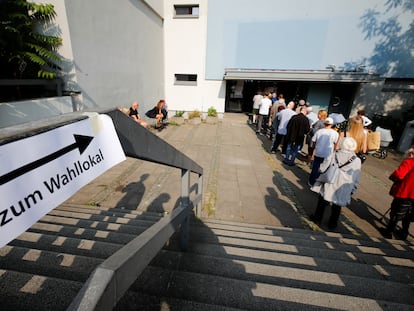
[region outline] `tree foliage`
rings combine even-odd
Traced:
[[[41,33],[35,30],[48,25],[55,19],[56,15],[53,4],[39,4],[28,2],[25,0],[0,0],[0,54],[1,78],[41,78],[52,79],[56,77],[56,69],[59,69],[59,65],[61,61],[61,57],[56,53],[57,49],[62,43],[62,39],[56,36],[50,36]]]

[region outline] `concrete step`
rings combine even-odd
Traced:
[[[414,306],[406,304],[344,295],[299,288],[295,288],[258,282],[229,278],[221,276],[181,271],[174,271],[157,267],[149,266],[131,288],[138,293],[163,297],[170,297],[177,299],[189,300],[199,303],[212,303],[226,307],[253,310],[344,310],[412,310]],[[361,290],[365,290],[365,286],[361,285]]]
[[[82,282],[63,280],[41,275],[11,271],[0,269],[0,302],[1,310],[36,311],[55,311],[66,310],[81,288],[83,284]]]
[[[195,254],[235,260],[240,260],[272,265],[281,265],[286,267],[348,275],[357,276],[373,277],[374,274],[381,278],[396,280],[400,277],[407,283],[412,283],[414,279],[414,269],[406,266],[375,263],[369,264],[351,259],[349,260],[339,260],[335,258],[324,258],[325,252],[320,252],[318,256],[304,255],[300,252],[294,253],[285,253],[278,251],[266,251],[255,249],[251,249],[234,246],[228,246],[216,244],[196,243],[191,243],[188,252]]]
[[[384,248],[412,251],[414,250],[414,245],[408,241],[394,240],[389,240],[380,238],[376,238],[364,236],[356,236],[347,234],[343,234],[335,232],[328,232],[312,231],[308,229],[281,227],[274,227],[265,225],[244,223],[239,223],[217,220],[204,220],[200,221],[192,219],[191,226],[199,226],[196,228],[207,228],[213,230],[225,230],[243,233],[249,233],[262,235],[264,240],[271,239],[275,235],[285,238],[292,238],[296,237],[302,239],[310,241],[318,241],[338,243],[348,245],[372,247],[378,247],[379,243],[381,243],[381,247]]]
[[[58,206],[55,210],[67,211],[85,213],[92,214],[96,214],[108,216],[122,217],[133,218],[133,219],[138,218],[141,220],[149,220],[155,222],[162,218],[165,214],[145,211],[135,210],[131,210],[123,208],[112,208],[99,206],[77,205],[70,205],[65,204]]]
[[[0,268],[7,270],[26,273],[39,274],[50,277],[81,282],[85,282],[97,266],[103,262],[103,259],[81,256],[60,252],[54,252],[7,245],[0,249]]]
[[[211,304],[214,302],[206,303],[201,303],[189,300],[179,299],[168,297],[163,297],[145,294],[141,292],[128,291],[113,310],[116,311],[134,311],[139,310],[143,311],[166,310],[195,311],[193,310],[202,311],[235,311],[246,310],[244,309],[232,308]]]
[[[117,217],[104,215],[84,213],[68,211],[64,211],[56,209],[50,211],[47,215],[50,216],[66,217],[67,218],[79,220],[87,220],[95,222],[108,222],[118,224],[127,224],[133,226],[141,226],[148,227],[152,225],[155,221],[148,220],[144,219],[134,218],[130,218],[122,216],[123,217]]]
[[[42,234],[54,235],[58,235],[62,237],[68,237],[82,239],[92,240],[111,243],[118,244],[126,244],[136,237],[138,232],[139,234],[145,231],[146,227],[139,228],[141,230],[135,229],[134,232],[136,234],[130,234],[118,232],[92,229],[75,227],[73,226],[66,226],[47,223],[38,222],[29,228],[28,232],[32,232]]]
[[[144,223],[133,223],[131,222],[127,224],[121,223],[117,223],[105,221],[97,221],[75,218],[58,216],[46,215],[39,220],[40,223],[46,223],[78,228],[89,229],[93,229],[102,231],[113,232],[117,232],[135,235],[139,235],[144,230],[150,227],[153,223],[147,221]]]
[[[28,248],[36,250],[49,251],[60,253],[59,252],[82,256],[105,259],[120,249],[122,245],[91,240],[72,238],[56,235],[41,234],[32,232],[25,232],[7,245],[11,246],[15,246]]]
[[[260,235],[244,234],[240,239],[237,232],[232,232],[228,231],[224,232],[212,232],[208,230],[198,230],[191,233],[191,240],[196,243],[198,242],[202,243],[217,244],[225,246],[230,246],[241,247],[252,250],[279,252],[290,254],[299,254],[306,256],[346,261],[360,262],[372,264],[391,265],[414,267],[414,252],[385,249],[381,249],[381,244],[377,244],[377,248],[369,247],[356,247],[331,243],[323,243],[319,242],[315,243],[313,241],[284,238],[273,236],[274,241],[263,241]],[[237,237],[225,236],[222,234],[233,235]]]
[[[114,309],[114,311],[134,311],[139,310],[143,311],[162,310],[169,310],[192,311],[196,310],[199,311],[235,311],[246,310],[226,307],[212,304],[212,302],[208,304],[206,303],[202,303],[189,300],[170,298],[172,297],[164,297],[149,295],[143,293],[139,293],[132,291],[128,291],[122,299],[118,303]]]
[[[272,265],[228,258],[221,258],[204,255],[200,255],[189,253],[173,252],[162,250],[151,263],[151,266],[170,270],[174,272],[183,271],[214,276],[219,276],[234,279],[303,289],[359,297],[409,304],[414,304],[413,288],[411,284],[405,283],[395,278],[393,281],[383,278],[380,273],[362,276],[358,275],[354,276],[346,274],[340,274],[315,270],[311,270],[304,268],[292,268],[276,264]]]

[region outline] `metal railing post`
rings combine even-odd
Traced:
[[[196,195],[200,194],[202,198],[203,188],[203,176],[202,174],[198,174],[198,179]],[[200,199],[196,206],[196,215],[197,217],[201,217],[202,203],[202,199]]]
[[[180,238],[180,245],[181,249],[185,251],[186,250],[188,249],[189,239],[189,212],[190,212],[188,208],[190,204],[189,192],[190,190],[190,173],[191,171],[187,169],[182,169],[181,179],[182,179],[181,199],[181,203],[184,208],[185,206],[185,211],[186,215],[184,220],[181,225]]]

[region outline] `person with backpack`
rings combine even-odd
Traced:
[[[340,143],[340,149],[332,154],[324,160],[320,166],[320,171],[322,172],[326,171],[335,160],[337,167],[337,171],[336,175],[332,180],[326,181],[322,181],[322,179],[316,179],[315,183],[311,188],[311,190],[319,194],[317,206],[314,213],[309,217],[313,222],[320,224],[322,220],[325,209],[330,205],[331,213],[328,224],[328,229],[334,229],[337,227],[340,214],[341,208],[350,204],[351,200],[351,195],[355,193],[358,187],[361,169],[361,161],[356,155],[354,151],[357,144],[355,140],[351,137],[344,137]]]

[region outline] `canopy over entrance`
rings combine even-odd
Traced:
[[[323,70],[277,70],[255,69],[237,69],[225,68],[224,80],[252,80],[285,81],[297,81],[320,82],[368,82],[379,81],[380,79],[378,74],[369,73],[361,71],[345,71]]]

